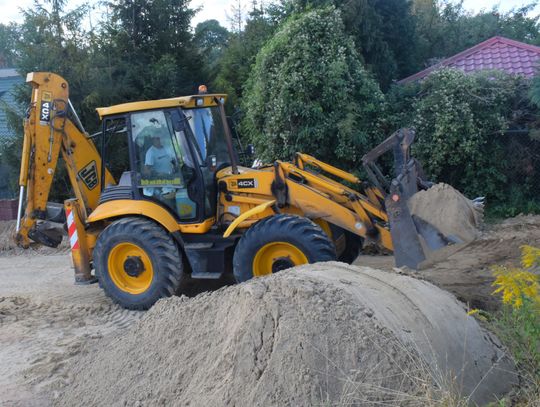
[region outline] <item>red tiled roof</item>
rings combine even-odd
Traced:
[[[503,37],[497,36],[489,39],[438,63],[426,69],[399,81],[398,83],[407,83],[422,79],[435,70],[444,67],[451,67],[463,70],[466,73],[474,72],[482,70],[493,69],[504,71],[510,74],[519,75],[530,77],[534,75],[540,56],[540,47],[535,46],[512,40]]]

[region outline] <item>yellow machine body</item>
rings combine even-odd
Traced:
[[[69,100],[69,85],[63,78],[53,73],[29,73],[26,80],[32,87],[32,97],[24,126],[24,142],[21,162],[19,212],[16,239],[21,246],[28,247],[31,240],[51,246],[57,245],[61,239],[58,230],[51,227],[48,199],[60,157],[64,160],[74,197],[65,201],[66,227],[71,247],[76,281],[82,283],[93,281],[92,268],[109,296],[127,308],[146,309],[161,297],[176,292],[183,274],[190,272],[193,278],[218,278],[225,272],[233,270],[238,281],[274,272],[302,263],[337,259],[353,260],[366,239],[396,254],[402,263],[415,265],[424,258],[416,227],[406,207],[406,200],[416,189],[416,172],[405,160],[412,137],[406,132],[392,137],[365,157],[368,171],[380,173],[372,161],[392,147],[403,162],[403,172],[385,189],[380,185],[369,185],[351,174],[303,153],[297,153],[293,162],[276,161],[271,165],[254,168],[239,165],[223,106],[227,95],[207,94],[129,103],[96,109],[104,124],[97,139],[87,134]],[[118,173],[114,160],[123,160],[129,164]],[[123,153],[113,142],[125,142],[128,147]]]

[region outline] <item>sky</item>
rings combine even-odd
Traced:
[[[194,26],[198,23],[210,19],[217,19],[224,27],[231,28],[227,16],[231,14],[231,5],[237,0],[192,0],[192,7],[201,7],[201,11],[197,15],[193,21]],[[11,21],[22,22],[22,16],[20,12],[20,8],[28,8],[32,6],[34,0],[0,0],[0,22],[5,24]],[[482,9],[490,9],[497,4],[501,11],[508,11],[514,7],[518,7],[529,3],[529,0],[464,0],[464,4],[466,9],[477,12]],[[68,8],[70,8],[87,2],[92,3],[97,3],[97,0],[67,0]],[[247,5],[249,0],[242,0],[242,3]]]

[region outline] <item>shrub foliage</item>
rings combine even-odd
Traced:
[[[414,154],[420,159],[426,171],[433,180],[449,183],[470,196],[483,195],[500,202],[510,195],[526,199],[521,192],[534,193],[527,185],[534,181],[535,164],[529,165],[518,156],[531,153],[532,149],[516,144],[516,140],[526,134],[530,119],[537,113],[526,97],[529,83],[524,79],[493,71],[467,75],[458,70],[444,69],[435,72],[421,83],[393,89],[388,99],[395,112],[389,120],[394,126],[414,126],[417,133]],[[514,189],[518,180],[521,188]]]
[[[372,146],[377,136],[380,115],[384,107],[384,98],[376,83],[364,68],[351,39],[345,35],[339,12],[334,7],[310,12],[290,19],[259,53],[244,92],[243,107],[245,115],[242,125],[244,133],[254,144],[260,157],[267,160],[278,159],[290,159],[295,152],[304,151],[334,163],[339,162],[341,166],[350,167],[358,162],[363,153]]]

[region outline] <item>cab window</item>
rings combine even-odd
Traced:
[[[106,119],[103,124],[102,142],[101,147],[104,166],[109,170],[116,183],[118,183],[123,173],[130,170],[129,147],[126,122],[125,117]],[[107,188],[107,185],[102,186]]]
[[[135,168],[138,173],[139,187],[146,198],[159,201],[177,214],[180,219],[185,220],[195,219],[197,215],[197,207],[194,201],[188,195],[188,181],[184,175],[186,171],[182,171],[185,166],[193,166],[189,157],[189,152],[186,148],[185,141],[174,130],[169,112],[161,110],[140,112],[131,114],[131,123],[135,160]]]

